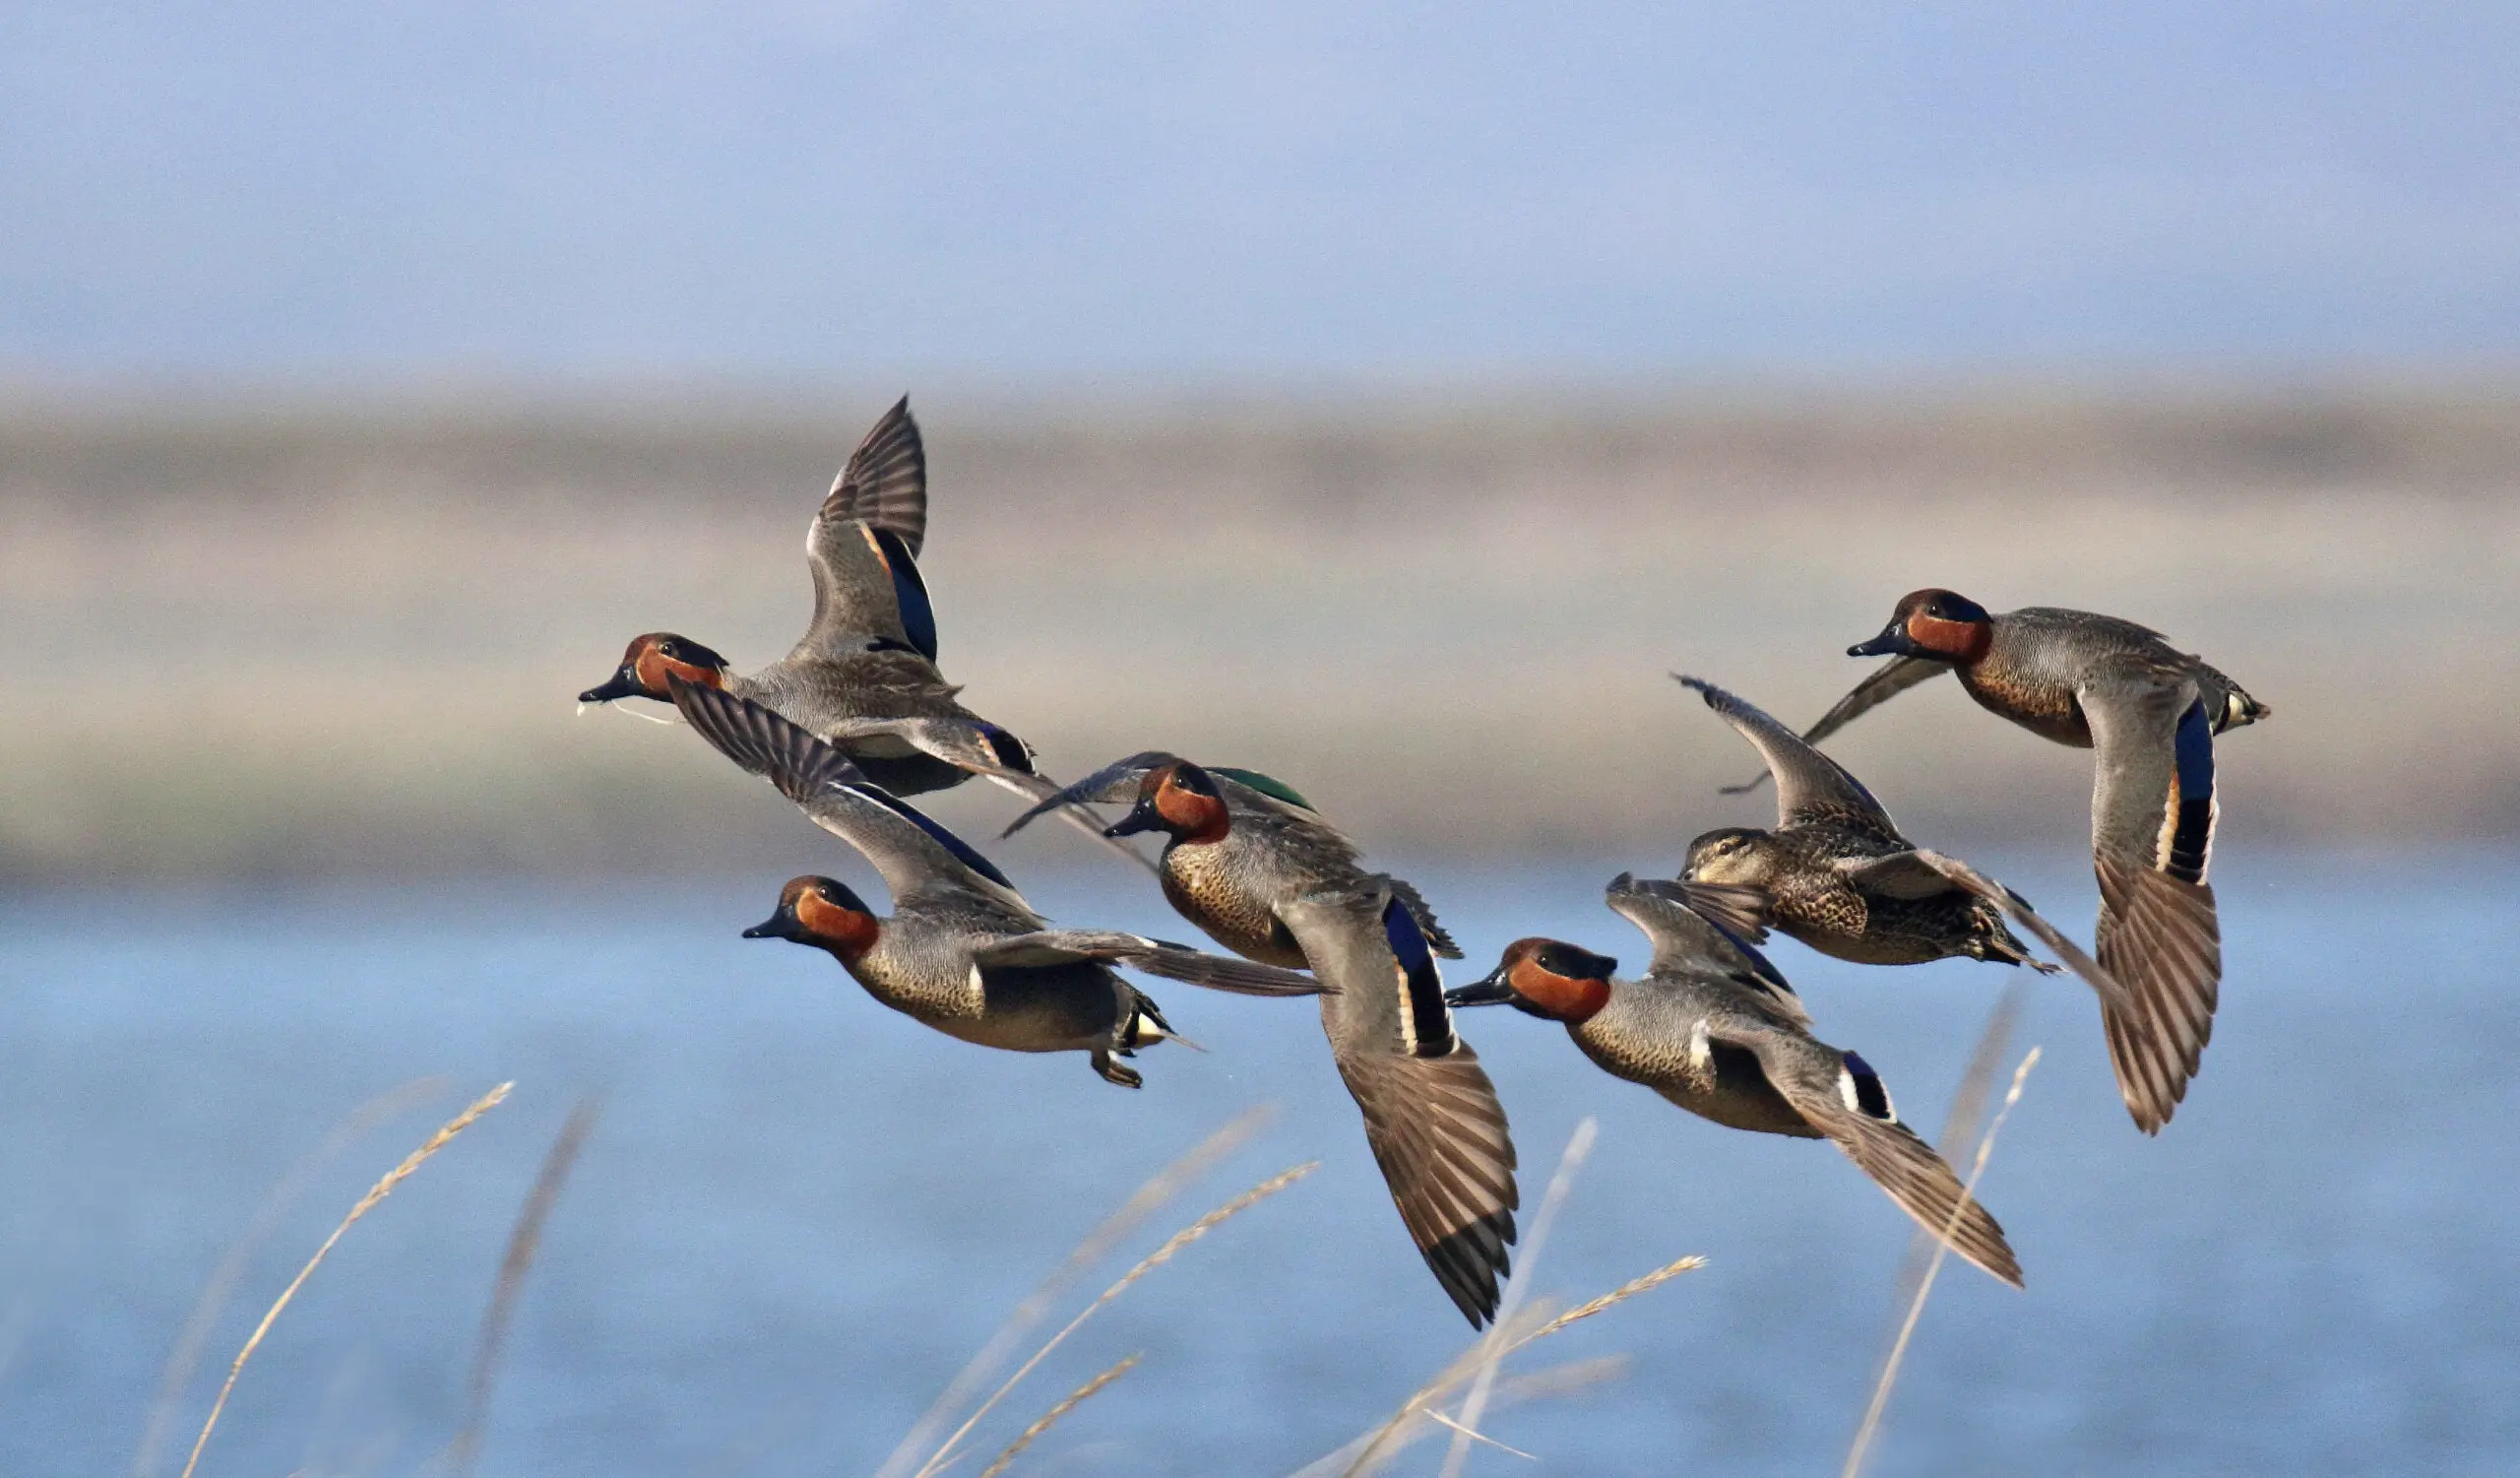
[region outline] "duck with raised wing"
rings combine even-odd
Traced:
[[[1053,786],[1032,786],[1033,754],[1019,738],[964,708],[936,666],[938,647],[933,609],[916,563],[925,533],[927,492],[923,442],[905,396],[876,423],[845,465],[809,527],[806,548],[814,593],[814,612],[806,633],[786,656],[753,674],[737,674],[719,652],[679,634],[652,631],[632,640],[612,677],[580,695],[582,703],[605,703],[636,697],[670,703],[669,677],[720,688],[760,703],[842,748],[873,782],[896,795],[919,795],[986,774],[1035,800]]]
[[[2096,750],[2092,848],[2102,900],[2094,949],[2101,967],[2125,987],[2131,1005],[2103,1009],[2122,1095],[2139,1127],[2155,1134],[2171,1120],[2200,1065],[2218,1004],[2222,961],[2217,908],[2207,872],[2218,814],[2214,736],[2266,719],[2272,710],[2202,659],[2174,649],[2160,633],[2124,619],[2065,609],[2032,608],[1997,614],[1947,589],[1924,589],[1903,596],[1880,634],[1849,648],[1849,656],[1892,656],[1802,737],[1816,744],[1867,710],[1946,669],[1980,705],[2056,743]]]
[[[850,889],[827,876],[799,876],[784,886],[776,913],[744,936],[782,938],[825,949],[878,1000],[961,1041],[1018,1052],[1084,1051],[1106,1081],[1136,1088],[1141,1075],[1115,1060],[1174,1034],[1154,1000],[1121,980],[1110,967],[1121,963],[1157,976],[1237,994],[1274,996],[1320,995],[1322,984],[1301,974],[1118,932],[1051,929],[993,865],[943,826],[871,782],[844,753],[754,700],[669,675],[668,694],[694,730],[740,767],[766,778],[817,823],[861,853],[892,894],[893,915],[878,916]]]
[[[1606,1072],[1651,1088],[1680,1108],[1730,1128],[1832,1141],[1917,1222],[1982,1269],[2014,1287],[2022,1284],[2020,1265],[1999,1225],[1967,1191],[1945,1159],[1901,1121],[1877,1073],[1857,1054],[1822,1043],[1809,1033],[1810,1018],[1784,978],[1750,941],[1717,922],[1725,909],[1699,910],[1700,891],[1689,884],[1640,882],[1623,873],[1606,889],[1606,903],[1646,933],[1655,953],[1642,979],[1618,980],[1615,960],[1559,940],[1535,937],[1515,941],[1485,979],[1448,994],[1455,1006],[1505,1004],[1564,1025],[1578,1048]]]
[[[1417,890],[1401,880],[1364,870],[1356,847],[1291,787],[1255,771],[1204,766],[1164,751],[1145,751],[1082,779],[1017,819],[1009,833],[1055,806],[1134,799],[1133,809],[1109,833],[1163,832],[1167,839],[1157,868],[1167,901],[1219,943],[1246,958],[1291,968],[1307,967],[1336,991],[1321,1001],[1322,1024],[1342,1078],[1364,1118],[1367,1139],[1412,1238],[1446,1292],[1476,1327],[1492,1317],[1515,1235],[1516,1160],[1501,1106],[1476,1055],[1454,1030],[1433,957],[1461,957]]]

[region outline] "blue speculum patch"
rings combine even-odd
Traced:
[[[2166,871],[2186,881],[2201,882],[2208,863],[2213,819],[2214,760],[2210,720],[2201,701],[2191,704],[2179,721],[2174,742],[2179,800]]]
[[[1405,977],[1404,991],[1418,1057],[1439,1057],[1450,1053],[1453,1043],[1450,1019],[1438,971],[1422,932],[1404,904],[1396,897],[1386,901],[1381,919],[1388,943]]]
[[[1026,774],[1034,773],[1033,762],[1024,745],[1013,736],[997,726],[984,724],[979,727],[985,740],[1001,765],[1011,770]]]
[[[2179,721],[2176,736],[2176,760],[2182,796],[2210,795],[2214,781],[2214,762],[2210,721],[2201,700],[2190,705]]]
[[[1414,971],[1432,966],[1431,952],[1416,921],[1397,897],[1386,901],[1382,916],[1382,921],[1387,940],[1396,958],[1404,970]]]
[[[875,528],[870,530],[891,575],[904,631],[914,646],[932,662],[937,658],[938,641],[933,608],[914,558],[899,535],[887,529]]]

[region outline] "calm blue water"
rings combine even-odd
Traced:
[[[455,1086],[335,1161],[255,1264],[183,1409],[171,1473],[233,1351],[269,1300],[366,1184],[475,1091],[514,1076],[517,1095],[347,1235],[246,1371],[204,1472],[415,1472],[453,1434],[473,1335],[515,1209],[571,1102],[601,1090],[608,1110],[555,1217],[523,1305],[482,1468],[508,1474],[866,1473],[1007,1309],[1148,1172],[1252,1102],[1286,1105],[1273,1130],[1153,1224],[1113,1268],[1240,1187],[1305,1157],[1325,1167],[1132,1289],[1012,1402],[1005,1433],[1126,1351],[1146,1362],[1037,1447],[1029,1471],[1285,1474],[1375,1422],[1467,1339],[1392,1215],[1306,1007],[1160,988],[1174,1020],[1215,1052],[1150,1052],[1143,1093],[1104,1086],[1076,1059],[986,1054],[875,1007],[821,955],[735,937],[772,900],[759,884],[335,894],[286,902],[171,902],[143,891],[0,904],[0,1471],[114,1473],[128,1463],[161,1361],[199,1287],[279,1176],[349,1107],[403,1078],[444,1072]],[[2020,1041],[2048,1049],[1983,1186],[2028,1267],[2027,1294],[1951,1263],[1920,1330],[1877,1473],[2474,1473],[2520,1470],[2520,1198],[2512,1188],[2520,864],[2248,857],[2218,858],[2230,966],[2219,1032],[2187,1107],[2160,1141],[2137,1135],[2113,1099],[2091,1001],[2071,981],[2040,983]],[[1833,1473],[1867,1390],[1909,1224],[1830,1148],[1717,1129],[1588,1067],[1555,1028],[1501,1010],[1467,1018],[1513,1116],[1533,1199],[1577,1120],[1597,1114],[1603,1131],[1534,1286],[1582,1298],[1687,1252],[1710,1266],[1526,1354],[1526,1367],[1625,1351],[1629,1377],[1573,1400],[1517,1407],[1489,1424],[1555,1473]],[[1930,1132],[2005,972],[1975,964],[1868,972],[1778,946],[1830,1040],[1861,1050]],[[1639,961],[1638,936],[1597,903],[1608,867],[1514,876],[1412,868],[1481,971],[1507,938],[1546,931]],[[1183,932],[1149,889],[1112,873],[1035,879],[1035,901],[1063,918]],[[2011,879],[2087,931],[2088,874],[2014,865]]]

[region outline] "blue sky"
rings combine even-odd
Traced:
[[[12,6],[0,10],[0,372],[22,375],[781,377],[945,374],[1040,385],[1105,377],[1607,374],[2509,363],[2520,313],[2520,7],[2102,5],[1842,6],[907,4],[405,3]]]

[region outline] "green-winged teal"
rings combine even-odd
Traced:
[[[676,677],[759,702],[843,750],[874,784],[899,797],[949,788],[979,774],[1033,802],[1056,791],[1056,784],[1039,773],[1032,748],[1009,731],[969,711],[938,670],[934,612],[916,563],[926,525],[926,479],[922,438],[904,396],[869,431],[837,478],[809,528],[806,548],[815,606],[807,632],[785,657],[750,675],[739,674],[715,650],[675,633],[652,632],[633,638],[611,679],[579,695],[582,703],[606,703],[636,696],[669,703],[668,682]],[[1090,815],[1070,816],[1090,833],[1101,829]],[[1137,851],[1114,842],[1113,849],[1144,865]]]
[[[2130,1005],[2103,1008],[2121,1093],[2139,1128],[2155,1134],[2174,1116],[2210,1039],[2223,968],[2215,897],[2206,875],[2218,815],[2213,736],[2265,719],[2272,710],[2201,659],[2177,650],[2152,629],[2115,617],[2056,608],[2032,608],[1996,614],[1949,590],[1925,589],[1902,597],[1881,633],[1848,649],[1851,656],[1892,656],[1801,737],[1815,744],[1877,705],[1948,668],[1980,705],[2054,742],[2096,749],[2092,843],[2101,897],[2094,950],[2103,969],[2125,987]]]
[[[1133,810],[1108,830],[1115,835],[1161,830],[1168,838],[1157,868],[1166,897],[1178,911],[1224,946],[1256,961],[1311,969],[1337,992],[1321,998],[1322,1024],[1343,1079],[1363,1115],[1368,1140],[1405,1223],[1441,1285],[1475,1326],[1492,1317],[1519,1203],[1505,1116],[1475,1054],[1453,1029],[1433,956],[1461,957],[1415,887],[1362,868],[1357,849],[1291,787],[1257,772],[1201,765],[1163,751],[1145,751],[1090,775],[1019,817],[1009,833],[1054,806],[1136,799]]]
[[[1848,650],[1854,656],[1891,655],[1895,661],[1844,699],[1815,732],[1825,733],[1921,678],[1893,675],[1902,664],[1922,664],[1922,676],[1950,666],[1977,703],[2057,743],[2096,749],[2092,843],[2102,902],[2095,940],[2099,964],[2128,988],[2134,1009],[2104,1012],[2124,1098],[2140,1128],[2157,1133],[2176,1112],[2211,1035],[2222,968],[2218,917],[2207,871],[2218,813],[2213,736],[2265,719],[2271,711],[2219,671],[2134,622],[2078,610],[2035,607],[1996,615],[1953,592],[1929,588],[1903,597],[1882,633]],[[2133,1045],[2146,1035],[2168,1046],[2164,1054]],[[2133,1081],[2122,1075],[2129,1066],[2150,1069]]]
[[[916,564],[927,521],[923,442],[904,397],[876,423],[845,465],[809,527],[806,549],[815,605],[809,628],[788,655],[750,675],[737,674],[721,654],[686,637],[659,631],[634,638],[609,680],[581,694],[581,702],[603,703],[636,696],[668,703],[667,677],[714,686],[761,703],[844,749],[872,782],[899,796],[956,786],[976,773],[999,778],[1033,798],[1042,793],[1014,780],[1033,776],[1033,755],[1020,739],[964,708],[938,670],[934,611]]]
[[[1752,944],[1718,922],[1729,910],[1693,908],[1700,891],[1690,884],[1639,882],[1624,873],[1607,887],[1606,903],[1645,932],[1655,953],[1642,979],[1616,979],[1616,961],[1563,941],[1528,937],[1508,946],[1491,974],[1447,996],[1457,1007],[1503,1003],[1563,1024],[1581,1052],[1613,1076],[1642,1084],[1693,1114],[1732,1128],[1833,1141],[1915,1220],[1938,1237],[1958,1219],[1950,1238],[1952,1249],[2006,1284],[2021,1285],[2020,1266],[1996,1220],[1966,1194],[1960,1179],[1934,1149],[1900,1121],[1880,1079],[1858,1055],[1820,1042],[1809,1032],[1809,1017],[1782,976]]]

